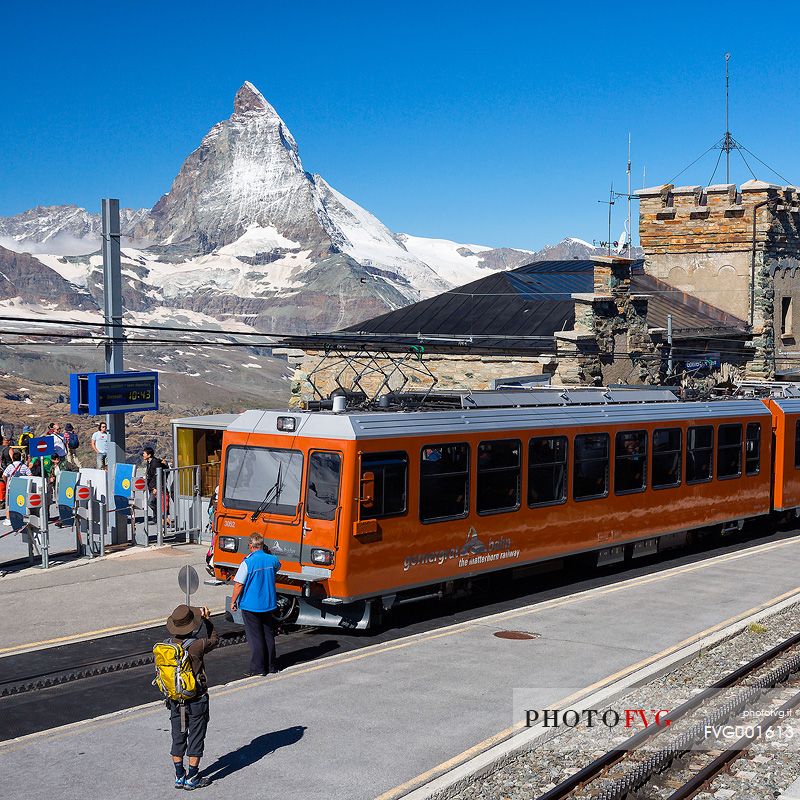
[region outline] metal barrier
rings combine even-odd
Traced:
[[[219,479],[219,463],[210,463],[156,470],[155,514],[156,540],[159,546],[166,540],[204,543],[203,536],[207,526],[210,497],[202,495],[202,488],[204,483],[216,486]],[[153,500],[148,498],[152,509]]]
[[[97,498],[95,490],[91,487],[80,487],[89,489],[89,498],[81,498],[79,494],[76,501],[73,523],[75,525],[81,554],[93,558],[105,555],[105,543],[108,531],[108,506],[103,497]]]
[[[219,478],[219,463],[211,463],[157,470],[155,493],[147,487],[145,478],[141,473],[121,482],[128,503],[127,508],[118,506],[122,498],[112,495],[110,503],[106,494],[116,495],[104,472],[85,468],[74,478],[66,498],[53,491],[48,482],[38,478],[22,478],[24,498],[19,501],[19,521],[25,526],[17,529],[27,544],[30,564],[40,557],[42,569],[50,567],[50,519],[54,517],[73,527],[78,555],[93,558],[105,555],[110,531],[110,514],[122,514],[128,529],[125,543],[146,546],[153,543],[161,545],[167,542],[184,542],[205,543],[211,536],[203,536],[210,530],[208,510],[211,497],[203,495],[203,488],[217,485]],[[28,507],[28,497],[35,494],[38,506]]]

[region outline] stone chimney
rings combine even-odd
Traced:
[[[616,382],[646,382],[652,378],[643,357],[654,352],[655,348],[648,331],[647,318],[648,296],[630,293],[632,260],[613,256],[594,256],[594,292],[590,294],[572,294],[575,307],[574,329],[555,333],[558,354],[557,380],[566,385],[600,385]]]

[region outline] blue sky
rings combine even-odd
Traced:
[[[689,2],[654,3],[424,2],[262,2],[13,3],[4,10],[0,125],[0,214],[15,214],[37,204],[75,203],[96,210],[101,196],[119,196],[124,206],[151,206],[168,188],[182,161],[214,123],[230,115],[234,93],[245,79],[254,82],[277,109],[297,139],[305,169],[317,172],[396,231],[492,245],[536,248],[569,235],[598,240],[606,236],[606,207],[596,201],[606,198],[611,180],[623,191],[628,131],[633,136],[634,186],[659,184],[670,179],[724,132],[724,52],[732,52],[732,134],[792,182],[800,183],[800,86],[797,80],[796,34],[800,11],[785,3],[777,15],[736,0],[727,6]],[[708,183],[716,152],[682,175],[678,183]],[[735,153],[731,179],[741,183],[751,176]],[[758,178],[780,182],[766,168],[749,159]],[[622,229],[625,213],[622,203],[615,208],[614,236]],[[725,180],[722,163],[714,181]]]

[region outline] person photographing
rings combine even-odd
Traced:
[[[281,567],[281,562],[264,547],[264,539],[260,533],[252,533],[249,538],[249,554],[241,563],[234,578],[234,587],[231,605],[233,612],[241,608],[246,635],[251,651],[251,656],[249,676],[262,675],[278,672],[273,627],[272,613],[277,605],[276,582],[276,573]]]
[[[157,644],[153,648],[156,670],[155,684],[165,696],[170,715],[172,739],[171,755],[175,771],[175,788],[191,790],[208,786],[209,780],[199,775],[199,763],[202,757],[209,718],[209,700],[204,658],[206,654],[217,647],[219,638],[210,619],[208,607],[196,608],[183,604],[176,607],[165,623],[171,638]],[[188,756],[188,770],[184,768],[184,756]]]

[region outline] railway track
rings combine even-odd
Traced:
[[[658,781],[661,785],[655,795],[666,800],[687,800],[700,792],[735,760],[744,756],[749,748],[800,705],[800,634],[796,634],[732,672],[708,688],[694,696],[669,713],[670,726],[650,726],[626,740],[623,748],[609,750],[540,796],[536,800],[582,800],[590,797],[599,800],[623,800],[639,796],[640,791]],[[747,733],[729,746],[715,747],[719,740],[709,739],[708,732],[732,723],[746,711],[759,711],[759,722],[746,725]],[[664,775],[671,772],[690,774],[676,787],[664,790]],[[779,706],[770,700],[771,690],[781,693]],[[695,721],[692,713],[707,706],[711,707]],[[698,752],[696,744],[707,741],[710,749]],[[694,757],[690,764],[683,763],[689,753]],[[671,727],[683,721],[682,731]],[[721,696],[721,702],[712,703]]]
[[[151,646],[149,649],[127,654],[123,656],[89,660],[65,669],[49,670],[4,680],[0,680],[0,698],[8,697],[44,689],[88,678],[104,675],[153,663],[153,654]],[[220,635],[219,648],[246,642],[244,633],[227,632]]]

